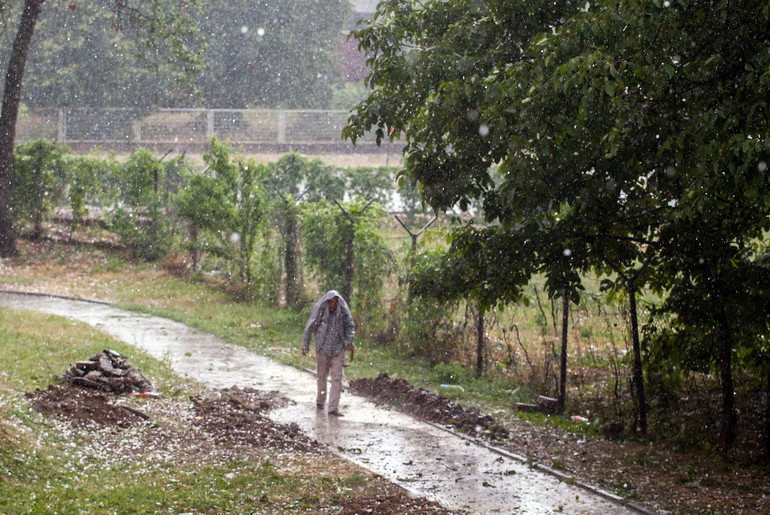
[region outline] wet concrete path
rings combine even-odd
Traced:
[[[49,313],[85,322],[116,338],[142,349],[154,357],[169,362],[175,372],[195,379],[215,388],[237,386],[279,391],[291,400],[287,407],[271,412],[271,418],[283,423],[295,422],[308,434],[351,461],[385,477],[415,493],[436,501],[448,508],[476,514],[511,513],[541,514],[559,512],[574,514],[608,514],[639,513],[631,507],[609,499],[606,495],[563,482],[553,475],[530,467],[514,456],[460,437],[433,425],[382,407],[346,392],[340,402],[345,418],[330,417],[315,407],[315,376],[284,365],[168,319],[121,310],[105,304],[45,296],[7,293],[0,292],[0,305]]]

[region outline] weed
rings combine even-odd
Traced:
[[[437,380],[441,383],[460,384],[465,384],[469,382],[471,374],[468,370],[455,363],[446,364],[440,363],[433,367],[433,371],[435,372]]]
[[[564,471],[568,470],[568,469],[567,465],[563,462],[558,460],[552,460],[551,464],[551,468],[558,471]]]

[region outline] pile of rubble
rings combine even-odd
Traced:
[[[58,384],[49,385],[45,390],[37,389],[26,394],[36,411],[57,416],[78,427],[117,427],[126,428],[142,425],[151,420],[151,416],[138,408],[147,406],[154,417],[168,417],[180,421],[190,421],[184,437],[175,438],[170,432],[154,428],[146,435],[149,439],[153,434],[161,447],[166,443],[173,444],[183,438],[190,449],[204,450],[213,446],[226,452],[244,453],[262,449],[305,452],[320,452],[321,445],[304,434],[297,424],[280,424],[269,419],[265,413],[276,407],[285,405],[287,400],[275,392],[268,392],[250,388],[229,388],[204,396],[190,396],[191,406],[180,400],[159,399],[151,404],[135,400],[136,397],[159,397],[149,380],[135,367],[128,364],[126,356],[111,350],[105,350],[88,360],[80,361],[69,367]]]
[[[147,421],[150,417],[140,410],[113,402],[116,395],[131,394],[142,395],[154,395],[151,382],[136,368],[127,364],[127,358],[116,351],[105,350],[86,361],[79,361],[68,369],[62,378],[62,385],[51,385],[45,390],[37,389],[26,394],[35,409],[41,412],[59,415],[69,420],[76,425],[88,425],[93,424],[110,426],[129,427]]]
[[[150,381],[146,379],[136,367],[127,364],[127,358],[118,352],[111,350],[106,350],[85,361],[79,361],[69,368],[63,379],[71,384],[115,394],[138,393],[144,393],[151,392],[152,388]]]

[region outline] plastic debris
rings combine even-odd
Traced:
[[[442,384],[441,383],[440,388],[447,389],[456,389],[462,391],[464,391],[464,389],[461,385],[447,384]]]

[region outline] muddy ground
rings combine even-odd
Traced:
[[[274,453],[310,453],[320,455],[330,452],[322,445],[305,435],[296,424],[281,424],[273,422],[267,415],[270,410],[284,404],[287,400],[276,393],[247,388],[232,388],[210,392],[185,399],[165,399],[149,396],[140,396],[141,392],[123,392],[118,394],[78,384],[68,380],[65,374],[62,383],[51,385],[47,389],[28,392],[27,396],[35,409],[60,419],[79,431],[89,433],[89,439],[102,438],[107,441],[99,442],[106,447],[115,446],[115,459],[126,459],[126,454],[116,447],[127,445],[125,441],[118,443],[109,441],[111,433],[100,430],[104,428],[143,427],[143,431],[131,433],[140,440],[135,447],[151,451],[154,456],[173,455],[188,462],[207,463],[241,459],[246,455],[262,455]],[[386,491],[363,497],[356,497],[337,500],[334,506],[341,513],[347,515],[362,513],[382,514],[411,513],[451,514],[452,512],[429,500],[413,496],[395,485]],[[330,507],[318,506],[319,511]],[[127,433],[122,432],[122,441]]]
[[[594,436],[581,432],[572,433],[554,426],[536,425],[525,420],[509,420],[503,423],[474,409],[467,409],[445,398],[411,385],[403,379],[391,379],[385,373],[375,378],[362,378],[351,381],[351,390],[378,403],[396,406],[399,410],[479,439],[546,467],[607,491],[621,494],[653,512],[664,514],[770,514],[770,492],[768,488],[767,471],[743,467],[740,462],[726,463],[718,455],[699,454],[644,442],[616,435],[611,438]]]

